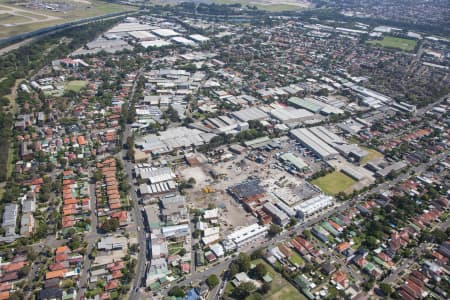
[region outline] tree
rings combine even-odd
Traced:
[[[183,298],[185,297],[185,293],[184,290],[177,286],[174,286],[169,290],[168,295],[171,296],[176,297]]]
[[[212,289],[218,285],[219,285],[219,280],[217,276],[218,275],[213,274],[211,275],[206,279],[206,283],[210,289]]]
[[[270,291],[271,287],[271,284],[268,282],[264,282],[260,289],[261,293],[266,294]]]
[[[391,295],[392,291],[393,291],[391,286],[389,284],[385,283],[381,283],[380,286],[380,288],[384,295],[389,296]]]
[[[72,279],[67,279],[63,281],[61,285],[61,287],[65,289],[70,288],[74,286],[74,283]]]
[[[186,253],[186,249],[184,248],[182,248],[179,252],[178,254],[181,256],[184,256]]]
[[[196,182],[195,178],[191,177],[190,177],[187,182],[188,184],[192,186],[196,184]]]
[[[252,275],[257,279],[261,280],[267,273],[267,270],[264,264],[260,263],[255,266],[255,267],[252,271]]]
[[[94,180],[97,182],[101,181],[103,177],[101,170],[96,170],[94,174],[93,175]]]
[[[297,223],[297,219],[295,218],[290,218],[289,226],[291,226],[291,227],[296,225]]]
[[[31,270],[31,268],[28,264],[27,266],[25,266],[21,269],[18,271],[18,274],[19,278],[22,278],[28,275]]]
[[[237,263],[233,261],[230,265],[229,269],[230,277],[234,277],[238,272],[239,274],[239,267]]]
[[[303,233],[304,237],[309,240],[310,238],[311,240],[312,235],[310,230],[306,229],[303,231]]]
[[[79,236],[75,235],[76,236],[73,236],[71,240],[68,243],[69,248],[71,248],[73,250],[79,248],[81,246],[81,242]]]
[[[120,224],[118,219],[116,218],[112,218],[105,220],[101,227],[104,232],[113,232],[117,230],[119,228]]]
[[[248,272],[250,268],[251,263],[250,258],[246,253],[240,253],[236,261],[238,265],[240,273],[241,272]]]
[[[271,224],[271,225],[268,232],[271,237],[272,235],[272,237],[277,235],[278,234],[282,232],[282,228],[279,226],[275,224]]]
[[[245,300],[262,300],[263,298],[263,297],[260,293],[256,292],[257,293],[254,293],[245,298]]]
[[[233,297],[237,299],[244,299],[250,295],[255,289],[255,285],[251,282],[242,282],[238,287],[234,289],[233,293]]]
[[[255,260],[263,257],[264,255],[264,250],[261,248],[258,249],[253,252],[252,252],[250,256],[252,260]]]

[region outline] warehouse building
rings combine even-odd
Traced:
[[[316,136],[310,130],[306,128],[299,128],[290,131],[290,134],[301,143],[312,151],[322,159],[327,160],[335,158],[338,154],[338,152]]]
[[[367,155],[368,155],[368,152],[364,150],[355,144],[350,144],[342,138],[329,130],[322,126],[318,126],[316,127],[312,127],[308,129],[320,139],[335,149],[344,156],[348,158],[352,158],[357,161],[359,161]]]
[[[144,48],[153,47],[157,48],[161,47],[170,46],[172,42],[168,41],[157,39],[158,40],[144,41],[140,42],[140,45],[144,47]]]
[[[11,235],[15,235],[15,232],[18,214],[19,207],[18,204],[6,204],[4,208],[3,219],[2,227],[5,231],[5,236]]]
[[[206,42],[210,40],[209,38],[199,34],[194,34],[189,36],[192,40],[202,43]]]
[[[193,41],[180,36],[176,36],[171,38],[172,40],[180,44],[187,46],[197,46],[197,44]]]
[[[161,37],[166,37],[164,38],[170,37],[179,36],[180,34],[171,29],[164,29],[158,28],[160,29],[153,29],[152,32],[157,35]]]
[[[280,159],[286,164],[293,167],[299,171],[302,172],[308,170],[308,166],[305,162],[304,160],[299,157],[298,157],[292,153],[288,152],[290,153],[282,153],[284,154],[280,155]]]
[[[367,178],[366,175],[357,170],[353,167],[344,166],[341,170],[341,172],[347,175],[357,181],[361,181]]]
[[[273,110],[269,113],[273,118],[279,121],[284,124],[291,125],[302,123],[303,121],[310,120],[315,118],[314,114],[304,109],[298,109],[291,107],[281,107],[283,108],[278,108]]]
[[[319,211],[333,205],[333,197],[321,194],[304,202],[300,204],[293,208],[297,211],[299,218],[304,218],[308,216],[310,216]]]
[[[266,236],[268,229],[256,223],[249,226],[240,229],[228,235],[226,239],[228,244],[229,243],[235,244],[237,248],[239,248],[249,244],[258,239]]]
[[[157,40],[158,38],[158,37],[151,33],[147,31],[133,31],[128,33],[131,37],[138,41],[150,41]]]
[[[258,120],[260,121],[265,120],[269,118],[269,115],[260,109],[255,107],[250,107],[252,108],[247,108],[239,111],[233,112],[232,111],[232,116],[236,119],[242,122],[247,122],[251,120]]]
[[[288,103],[293,106],[295,107],[304,109],[309,111],[313,113],[320,113],[320,112],[325,105],[320,105],[320,102],[315,100],[311,98],[303,98],[303,99],[296,97],[292,97],[288,99]]]
[[[136,177],[146,180],[153,184],[154,183],[164,182],[167,181],[174,180],[176,176],[175,175],[171,168],[166,167],[160,168],[158,168],[150,167],[145,164],[140,164],[135,166],[135,171]]]
[[[124,33],[136,31],[144,31],[153,29],[154,27],[151,26],[146,24],[142,24],[134,22],[125,22],[117,25],[110,29],[107,33]]]
[[[182,239],[188,236],[190,232],[188,224],[183,224],[181,225],[169,226],[163,227],[162,226],[161,231],[165,238],[177,238]]]
[[[290,207],[280,200],[276,200],[275,205],[285,213],[291,218],[296,216],[296,213],[294,209]]]
[[[288,215],[286,214],[281,210],[276,207],[276,206],[269,202],[266,202],[263,207],[264,211],[271,215],[272,217],[272,221],[277,224],[284,227],[288,224],[290,219]]]
[[[185,149],[190,150],[193,145],[199,146],[209,142],[212,138],[216,136],[215,134],[202,132],[196,129],[192,129],[185,127],[176,127],[174,128],[170,128],[165,131],[159,132],[159,135],[153,134],[147,135],[143,137],[137,138],[135,143],[138,148],[147,153],[151,153],[155,155],[160,154],[164,154],[179,149]]]

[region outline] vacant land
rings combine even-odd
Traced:
[[[12,4],[6,0],[0,0],[0,38],[3,38],[39,29],[80,19],[120,12],[129,11],[133,11],[137,9],[136,7],[105,2],[97,0],[89,1],[80,1],[72,0],[68,1],[58,0],[50,0],[37,4],[31,1],[24,1],[16,4]],[[53,10],[45,9],[44,4],[48,3],[54,5],[59,5],[57,9]]]
[[[86,87],[88,82],[87,81],[77,80],[73,80],[75,81],[70,81],[66,83],[65,88],[66,91],[70,91],[79,92],[82,88]]]
[[[378,158],[384,156],[381,153],[373,149],[368,148],[364,148],[368,153],[361,161],[361,165],[363,165]]]
[[[416,48],[417,41],[414,40],[395,37],[390,36],[386,36],[381,40],[376,40],[368,41],[368,43],[375,45],[377,45],[388,48],[394,48],[406,51],[412,51]]]
[[[352,185],[356,183],[356,181],[350,177],[339,171],[336,171],[316,179],[311,182],[316,185],[320,188],[326,193],[331,195],[335,195],[341,192],[344,192],[349,189]]]

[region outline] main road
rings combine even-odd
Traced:
[[[119,157],[127,174],[129,183],[133,188],[131,189],[130,196],[132,201],[134,218],[136,225],[136,232],[139,245],[139,250],[136,269],[136,273],[131,285],[132,289],[129,296],[129,300],[134,300],[141,299],[140,290],[145,274],[144,275],[147,262],[147,251],[145,227],[139,205],[138,196],[133,185],[133,176],[132,172],[133,168],[133,164],[130,160],[130,158],[125,159],[127,156],[127,151],[123,149],[123,150],[119,152]],[[137,73],[129,99],[128,104],[129,108],[133,103],[139,78],[142,76],[142,67]],[[126,142],[128,138],[132,136],[132,132],[130,126],[126,123],[122,137],[122,141]]]

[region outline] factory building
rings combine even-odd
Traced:
[[[242,122],[247,122],[251,120],[258,120],[260,121],[265,120],[269,118],[269,115],[260,109],[255,107],[250,107],[252,108],[249,108],[238,111],[232,113],[232,116],[236,119]]]
[[[335,158],[339,154],[336,150],[320,139],[315,135],[307,128],[299,128],[290,131],[290,134],[301,143],[312,151],[317,155],[323,159],[327,160]]]
[[[264,211],[271,215],[272,217],[272,221],[277,224],[281,226],[286,226],[289,222],[289,216],[270,202],[266,202],[263,207]]]
[[[292,107],[283,107],[272,110],[268,113],[275,119],[279,121],[284,124],[291,125],[299,124],[300,123],[304,121],[314,119],[315,115],[312,113],[304,109],[296,109]]]
[[[322,126],[318,126],[316,127],[312,127],[308,129],[319,138],[330,146],[337,150],[341,154],[345,157],[349,158],[353,158],[354,160],[359,161],[369,153],[355,144],[350,144],[340,137],[334,133]]]

